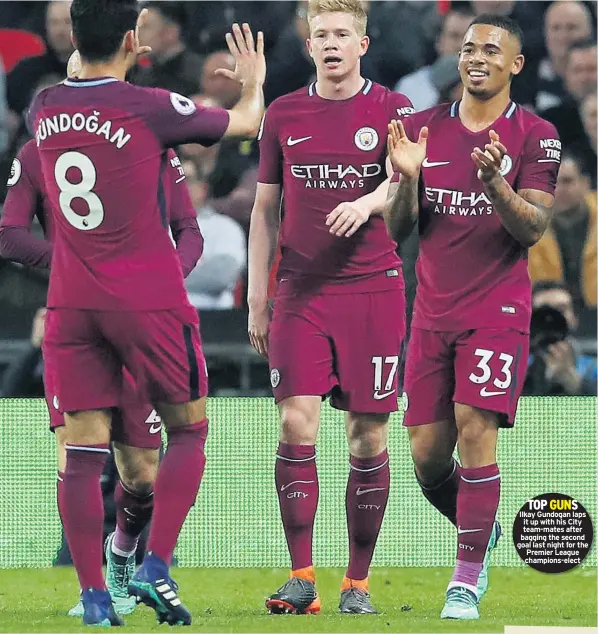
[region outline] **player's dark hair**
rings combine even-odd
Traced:
[[[482,14],[477,17],[471,22],[470,27],[477,24],[495,26],[507,31],[518,40],[521,48],[523,48],[524,42],[524,38],[522,29],[516,21],[509,17],[496,14]]]
[[[91,62],[109,61],[118,51],[127,32],[136,28],[138,16],[138,9],[137,2],[133,0],[73,0],[71,7],[72,30],[81,58]]]
[[[570,294],[572,293],[566,283],[560,280],[540,280],[533,285],[532,294],[534,296],[539,293],[552,291],[557,290],[564,291]]]

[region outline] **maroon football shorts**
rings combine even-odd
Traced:
[[[529,353],[529,335],[512,329],[483,329],[449,332],[441,332],[412,328],[407,350],[404,385],[406,408],[404,424],[408,426],[422,425],[445,420],[454,420],[454,402],[482,409],[498,412],[501,426],[511,427],[514,423],[518,400],[524,385]]]
[[[330,396],[331,405],[337,409],[358,413],[389,413],[397,410],[399,366],[405,332],[405,299],[401,282],[396,289],[372,292],[312,295],[299,294],[277,295],[269,335],[269,358],[271,383],[276,402],[292,396],[309,395]]]
[[[117,407],[121,404],[123,385],[123,365],[130,373],[141,402],[177,404],[195,400],[207,394],[207,371],[201,345],[197,312],[190,306],[172,310],[115,312],[65,309],[48,309],[43,349],[47,376],[53,384],[47,394],[49,404],[62,412]]]

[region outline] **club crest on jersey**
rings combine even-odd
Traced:
[[[371,127],[362,127],[355,133],[354,140],[356,146],[363,151],[369,151],[373,150],[378,146],[379,138],[377,131]]]
[[[511,157],[509,155],[505,154],[502,159],[500,167],[500,175],[505,176],[511,171],[513,164]]]
[[[272,388],[276,388],[279,385],[280,381],[280,373],[278,369],[275,368],[271,370],[270,375],[270,379]]]
[[[10,173],[9,177],[7,181],[7,186],[10,187],[14,186],[19,180],[22,173],[22,166],[20,161],[18,158],[14,158],[11,166]]]
[[[170,92],[170,98],[171,102],[175,110],[181,115],[186,116],[193,114],[196,110],[196,106],[194,102],[190,99],[184,96],[174,92]]]

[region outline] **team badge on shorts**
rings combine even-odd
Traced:
[[[57,396],[55,395],[54,395],[52,403],[53,403],[53,407],[57,410],[59,410],[59,401]]]
[[[373,150],[378,146],[379,138],[377,131],[371,127],[361,127],[355,134],[354,141],[356,146],[363,151],[369,151]]]
[[[513,164],[512,160],[510,156],[505,154],[502,159],[500,167],[500,175],[505,176],[511,171]]]
[[[275,368],[271,370],[270,375],[270,379],[272,388],[276,388],[279,385],[280,381],[280,372]]]
[[[404,391],[402,395],[402,402],[403,410],[405,413],[408,409],[409,403],[408,396],[407,392]]]

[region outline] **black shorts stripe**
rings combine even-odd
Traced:
[[[509,403],[510,407],[513,407],[515,394],[517,388],[518,372],[518,368],[521,361],[522,345],[518,344],[516,349],[515,358],[513,363],[512,374],[512,381],[510,389],[509,399]]]
[[[192,338],[192,331],[190,326],[184,324],[183,329],[183,333],[187,355],[189,368],[189,382],[190,400],[196,400],[200,398],[199,381],[199,371],[197,359],[193,345]]]

